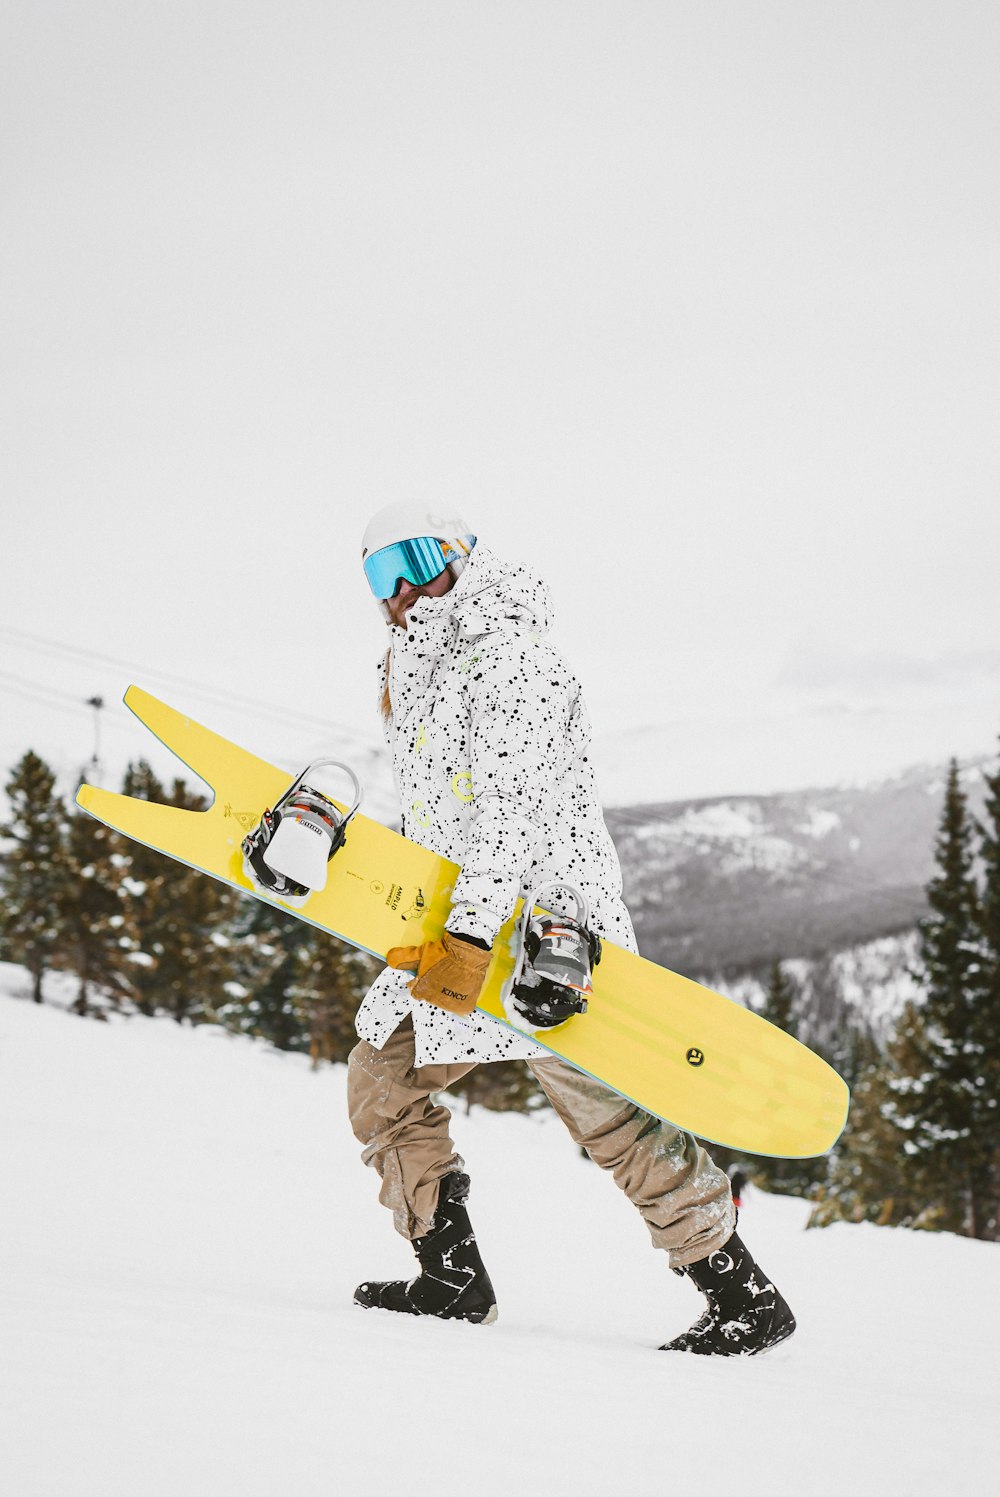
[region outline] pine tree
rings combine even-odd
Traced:
[[[927,888],[931,914],[919,925],[925,1003],[908,1011],[890,1053],[893,1067],[884,1114],[902,1136],[904,1169],[910,1184],[924,1195],[927,1207],[936,1209],[941,1224],[977,1237],[985,1234],[990,1214],[990,1185],[995,1139],[996,1099],[990,1096],[991,1061],[984,1051],[981,1016],[988,965],[983,937],[983,912],[975,880],[971,823],[956,760],[951,760],[935,853],[938,871]]]
[[[144,1012],[166,1011],[179,1019],[208,1020],[265,1039],[280,1048],[311,1052],[315,1062],[325,1059],[343,1060],[355,1042],[353,1015],[374,972],[369,958],[343,950],[340,944],[267,902],[247,901],[225,886],[139,843],[130,843],[129,889],[140,936],[133,956],[137,1002]],[[123,787],[126,794],[194,810],[204,807],[204,798],[177,779],[168,793],[145,760],[129,766]]]
[[[253,901],[243,907],[235,926],[232,956],[233,976],[225,1003],[220,1007],[217,1018],[229,1028],[267,1040],[280,1049],[307,1052],[311,1049],[310,1026],[295,995],[302,972],[307,972],[314,954],[314,932],[304,922],[264,901]]]
[[[857,1032],[851,1106],[847,1129],[830,1159],[827,1182],[817,1191],[816,1202],[808,1226],[826,1226],[836,1221],[872,1221],[882,1225],[930,1225],[926,1211],[924,1193],[917,1190],[912,1171],[903,1173],[901,1136],[886,1116],[891,1060],[880,1052],[872,1036]]]
[[[759,1011],[766,1020],[794,1037],[798,1037],[797,1003],[799,996],[797,987],[793,979],[784,972],[780,961],[776,960],[771,965],[763,1002]]]
[[[3,956],[26,966],[32,978],[34,1002],[41,1003],[43,974],[55,965],[60,939],[58,911],[58,894],[66,876],[66,810],[55,790],[55,775],[39,756],[29,750],[14,768],[5,788],[10,804],[9,820],[0,828],[0,836],[10,841],[0,872],[0,932]]]
[[[973,1015],[976,1046],[980,1059],[982,1085],[978,1118],[985,1185],[979,1209],[979,1236],[1000,1241],[1000,771],[999,767],[986,781],[985,821],[978,822],[983,881],[980,915],[982,942],[982,974]]]
[[[166,1012],[178,1020],[211,1021],[228,1000],[227,985],[232,979],[232,927],[238,905],[237,897],[225,886],[140,843],[129,842],[129,908],[137,930],[136,948],[132,956],[136,1002],[144,1013]],[[177,778],[168,793],[145,760],[129,766],[123,783],[123,793],[187,809],[200,810],[206,799]]]
[[[91,1012],[95,991],[115,1002],[131,995],[131,957],[135,944],[125,886],[128,859],[121,838],[105,825],[79,810],[69,816],[66,844],[66,877],[60,881],[57,903],[60,940],[57,965],[78,977],[78,994],[73,1008],[82,1015]]]
[[[309,1052],[315,1068],[322,1062],[345,1062],[357,1041],[353,1019],[368,987],[378,971],[378,964],[365,955],[345,949],[335,938],[316,931],[309,933],[310,938],[297,948],[297,957],[289,994],[307,1036]]]
[[[550,1104],[524,1061],[513,1060],[477,1066],[449,1087],[449,1095],[463,1098],[469,1111],[474,1106],[480,1106],[491,1111],[533,1112]]]
[[[826,1173],[826,1159],[808,1160],[779,1159],[761,1157],[756,1160],[752,1169],[751,1178],[754,1184],[780,1194],[802,1195],[810,1190]],[[795,980],[785,972],[780,961],[775,960],[771,966],[763,1001],[759,1010],[761,1016],[797,1039],[799,1027],[798,1014],[801,996]]]

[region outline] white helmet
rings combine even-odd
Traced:
[[[464,519],[446,511],[434,510],[421,501],[404,501],[384,507],[372,517],[364,533],[362,559],[369,585],[385,611],[385,600],[394,596],[402,579],[421,587],[448,568],[456,578],[463,569],[476,543],[476,537]]]

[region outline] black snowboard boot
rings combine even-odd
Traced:
[[[659,1349],[683,1351],[704,1355],[751,1356],[768,1350],[790,1337],[796,1328],[796,1321],[786,1301],[757,1266],[738,1235],[734,1233],[721,1249],[702,1260],[675,1271],[690,1277],[708,1300],[708,1309],[688,1330]]]
[[[466,1174],[454,1172],[441,1179],[437,1206],[429,1233],[412,1243],[422,1271],[410,1281],[370,1282],[360,1284],[353,1295],[355,1303],[365,1308],[381,1308],[408,1314],[460,1319],[483,1324],[493,1323],[497,1315],[495,1293],[480,1255],[466,1206],[470,1182]]]

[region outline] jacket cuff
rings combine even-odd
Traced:
[[[491,947],[503,922],[495,912],[484,906],[465,903],[453,906],[445,925],[445,929],[457,936],[467,936],[486,941]]]

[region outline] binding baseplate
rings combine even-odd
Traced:
[[[350,766],[335,759],[318,759],[307,765],[272,808],[265,809],[259,825],[243,839],[244,872],[258,890],[293,907],[301,907],[311,894],[325,887],[329,861],[344,843],[348,825],[359,808],[363,793],[361,781]],[[326,795],[311,788],[306,780],[323,767],[341,769],[351,781],[353,799],[346,814]]]
[[[592,992],[592,969],[601,958],[601,939],[588,929],[590,910],[588,898],[573,886],[559,881],[538,885],[525,901],[518,933],[518,949],[511,987],[504,1001],[509,1020],[524,1030],[550,1029],[587,1010],[587,1000]],[[576,908],[575,916],[535,912],[535,906],[544,903],[541,895],[555,891],[571,896]]]

